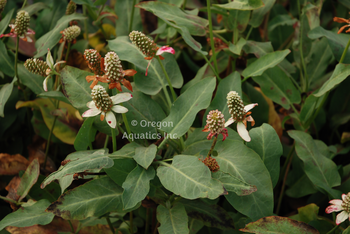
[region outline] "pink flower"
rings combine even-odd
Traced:
[[[342,200],[338,199],[334,199],[328,202],[332,204],[333,205],[328,206],[325,211],[328,214],[337,211],[343,211],[337,215],[336,220],[336,224],[338,225],[344,221],[345,221],[348,217],[350,221],[350,193],[346,194],[342,194]]]
[[[31,42],[33,41],[30,36],[27,35],[35,34],[35,32],[31,29],[28,28],[28,31],[23,35],[22,35],[18,37],[24,41]],[[12,28],[11,29],[10,33],[6,34],[4,34],[0,35],[0,38],[5,37],[17,37],[17,34],[14,33],[15,24],[11,24],[8,26]]]
[[[211,110],[207,116],[206,124],[207,123],[205,127],[202,131],[205,132],[210,132],[208,136],[207,137],[208,140],[211,140],[213,136],[215,137],[222,133],[223,137],[223,141],[225,140],[228,135],[227,129],[225,127],[225,123],[224,116],[220,111],[216,110]]]

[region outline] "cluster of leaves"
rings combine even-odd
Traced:
[[[337,33],[341,24],[333,22],[333,17],[348,18],[349,0],[326,1],[318,0],[241,0],[227,1],[163,0],[155,1],[117,0],[72,0],[77,6],[77,13],[67,14],[67,1],[35,0],[33,4],[18,0],[10,0],[0,14],[0,35],[11,32],[9,25],[15,18],[17,9],[27,11],[31,18],[29,27],[36,32],[29,37],[35,42],[22,41],[14,37],[4,37],[0,39],[0,200],[0,233],[175,233],[291,233],[350,233],[349,220],[337,226],[334,217],[323,212],[330,199],[340,199],[342,194],[350,192],[350,163],[346,156],[350,150],[349,139],[350,95],[348,91],[350,70],[350,35]],[[112,51],[118,55],[124,68],[134,68],[137,72],[133,78],[129,78],[132,88],[122,87],[122,91],[132,93],[132,99],[122,104],[129,111],[124,114],[116,114],[117,126],[114,130],[98,116],[83,119],[82,114],[89,109],[86,104],[92,100],[90,84],[85,79],[94,76],[83,56],[85,49],[95,49],[103,56]],[[235,130],[236,123],[227,128],[227,136],[216,135],[209,141],[207,133],[203,131],[208,113],[213,110],[219,110],[227,121],[231,116],[226,97],[230,91],[236,91],[245,104],[258,103],[251,113],[255,126],[247,125],[251,141],[245,142]],[[130,40],[129,34],[133,29],[151,36],[159,47],[167,45],[175,48],[175,55],[165,54],[161,61],[157,54],[153,62]],[[29,72],[23,64],[29,58],[44,59],[49,49],[56,64],[65,57],[66,63],[52,69],[47,83],[48,91],[43,88],[44,77]],[[61,31],[74,24],[82,28],[75,44],[63,42]],[[204,163],[207,157],[217,163],[214,172]],[[107,84],[100,83],[110,96],[118,94],[115,88],[109,90]]]

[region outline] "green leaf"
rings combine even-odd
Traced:
[[[32,90],[37,95],[42,93],[45,92],[43,88],[43,82],[45,78],[41,76],[30,72],[25,68],[23,64],[18,64],[18,76],[19,76],[22,83],[24,85]]]
[[[287,229],[288,234],[319,234],[319,232],[313,227],[303,222],[296,221],[285,217],[276,216],[272,216],[270,217],[266,217],[259,220],[258,221],[247,224],[245,228],[239,230],[245,232],[260,234],[273,233],[285,233]]]
[[[7,101],[10,97],[13,89],[14,83],[18,80],[16,79],[18,78],[14,77],[11,83],[4,84],[0,91],[0,117],[5,117],[4,114],[4,109]]]
[[[30,17],[31,16],[34,14],[38,13],[39,11],[49,7],[49,6],[42,2],[38,2],[27,6],[20,10],[23,10],[29,13]]]
[[[291,26],[297,22],[297,19],[293,18],[291,18],[291,16],[287,14],[282,14],[284,15],[278,15],[271,20],[268,24],[268,31],[271,32],[277,28],[279,26],[287,26],[285,25]]]
[[[258,9],[254,10],[253,10],[251,19],[249,23],[252,27],[256,28],[261,25],[261,24],[263,20],[265,15],[270,11],[276,0],[262,0],[264,4],[264,6]]]
[[[137,166],[136,162],[132,159],[124,158],[120,158],[118,159],[114,159],[114,164],[113,166],[109,168],[105,168],[104,170],[111,179],[120,186],[122,186],[122,185],[126,179],[129,173]]]
[[[188,217],[186,213],[186,211],[183,205],[179,204],[175,204],[171,209],[167,208],[160,204],[157,208],[157,218],[160,224],[160,226],[158,230],[160,234],[187,234],[189,233],[188,224]]]
[[[8,12],[4,18],[3,17],[1,21],[0,22],[0,35],[4,34],[5,30],[9,28],[9,24],[12,18],[13,14],[15,10],[16,9],[12,9],[12,10]]]
[[[20,201],[24,198],[26,197],[33,185],[37,182],[40,172],[40,165],[38,159],[34,159],[28,166],[26,170],[22,176],[21,179],[19,186],[17,190],[17,194],[19,197],[18,201]]]
[[[263,1],[259,0],[235,0],[235,1],[227,3],[228,4],[213,4],[213,6],[216,6],[221,8],[230,10],[234,9],[241,10],[254,10],[263,7],[264,5]]]
[[[286,73],[276,66],[265,71],[261,76],[253,77],[253,80],[260,85],[262,92],[269,98],[273,101],[281,105],[286,109],[289,109],[291,104],[295,103],[299,104],[301,101],[301,97],[300,90],[296,89],[290,78],[286,74]]]
[[[112,181],[107,175],[106,177],[98,178],[88,182],[80,186],[68,191],[62,195],[60,197],[57,201],[51,204],[45,211],[50,212],[64,219],[74,220],[81,220],[85,219],[89,217],[98,217],[112,211],[121,212],[123,211],[123,207],[122,198],[123,189]]]
[[[225,197],[235,209],[253,220],[272,215],[274,202],[273,197],[273,189],[269,173],[259,155],[242,143],[241,142],[233,141],[229,137],[223,142],[221,141],[217,143],[215,148],[218,154],[216,158],[222,172],[228,173],[248,184],[254,185],[257,187],[257,191],[247,196],[239,196],[233,192],[229,192]]]
[[[313,95],[309,95],[306,99],[302,108],[300,112],[300,119],[304,126],[308,126],[310,125],[310,121],[312,121],[311,117],[312,117],[315,112],[323,102],[323,99],[326,98],[325,95],[324,95],[320,97],[316,97]]]
[[[130,172],[126,178],[126,179],[122,186],[124,190],[122,197],[124,210],[130,209],[136,205],[146,197],[150,189],[150,185],[149,181],[153,179],[155,175],[155,172],[153,167],[151,167],[147,170],[139,166],[136,166],[136,168]]]
[[[7,75],[11,77],[15,76],[14,75],[14,62],[8,54],[7,51],[6,47],[2,40],[0,40],[0,63],[2,66],[1,71]]]
[[[311,136],[305,132],[294,130],[288,131],[289,136],[295,140],[295,150],[298,156],[304,163],[304,170],[309,179],[319,188],[324,190],[334,197],[332,187],[340,185],[341,181],[340,175],[339,175],[336,164],[330,159],[321,154],[315,144]]]
[[[86,150],[87,148],[90,144],[91,143],[90,134],[93,130],[93,126],[94,118],[86,118],[79,131],[75,139],[74,143],[74,147],[76,151]]]
[[[133,159],[133,157],[135,154],[135,149],[141,146],[134,142],[131,143],[127,144],[120,149],[121,150],[116,151],[109,155],[110,158],[115,159],[126,158]]]
[[[314,220],[317,220],[318,218],[319,208],[316,204],[312,203],[305,206],[298,208],[298,214],[290,217],[292,219],[306,223],[308,223]]]
[[[135,151],[134,160],[140,165],[147,170],[155,158],[156,156],[157,150],[157,146],[153,144],[149,145],[151,146],[145,147],[139,147],[135,149]]]
[[[48,92],[43,92],[38,95],[38,97],[44,97],[51,98],[64,102],[68,104],[70,104],[69,100],[65,97],[63,93],[59,91],[46,91]]]
[[[229,192],[234,192],[239,196],[245,196],[257,191],[257,187],[255,185],[251,185],[247,183],[228,173],[225,173],[221,171],[219,171],[211,174],[214,179],[216,179],[223,183],[225,189]]]
[[[76,173],[83,172],[96,169],[108,168],[113,166],[113,160],[109,158],[107,154],[105,149],[93,151],[81,151],[75,152],[67,156],[66,160],[69,162],[62,166],[56,171],[52,173],[45,179],[41,185],[41,188],[43,188],[54,180],[59,179],[67,175],[71,175]]]
[[[242,74],[245,78],[248,77],[258,76],[262,74],[263,74],[264,71],[277,65],[290,53],[290,49],[285,49],[287,50],[272,52],[264,55],[249,65],[242,73]]]
[[[48,32],[36,41],[35,45],[37,49],[37,54],[33,57],[38,58],[44,55],[49,51],[46,50],[50,49],[51,50],[59,41],[62,36],[62,34],[60,34],[60,30],[61,31],[68,27],[68,23],[74,20],[82,20],[86,19],[86,17],[80,14],[75,13],[73,14],[64,16],[57,21],[56,25],[52,30]]]
[[[214,199],[221,195],[225,194],[224,193],[223,185],[217,180],[211,178],[211,173],[208,167],[195,156],[182,155],[178,155],[173,158],[172,164],[162,163],[161,166],[157,170],[157,174],[161,182],[165,188],[180,196],[188,199],[205,198]]]
[[[57,200],[61,194],[61,190],[59,184],[58,184],[54,182],[48,185],[43,189],[40,188],[40,185],[46,177],[42,175],[39,175],[37,182],[35,183],[28,194],[32,199],[39,201],[39,200],[44,199],[48,200],[49,202],[53,202]]]
[[[206,28],[209,23],[206,19],[196,16],[188,14],[183,11],[178,7],[174,5],[158,1],[151,1],[147,2],[141,2],[135,6],[151,12],[163,20],[168,21],[174,22],[178,26],[187,28],[191,35],[202,36],[206,35]]]
[[[206,123],[206,117],[211,110],[220,110],[225,117],[227,121],[230,115],[228,108],[227,101],[227,94],[231,91],[236,91],[241,97],[242,95],[241,82],[241,78],[239,73],[235,71],[226,77],[219,83],[216,94],[214,98],[204,114],[202,122],[204,127]],[[208,133],[205,134],[208,135]]]
[[[259,154],[265,165],[270,174],[271,179],[273,187],[275,187],[277,183],[279,178],[280,168],[280,158],[283,153],[282,145],[280,140],[274,128],[268,124],[264,124],[261,126],[256,128],[250,129],[249,133],[251,137],[251,141],[247,142],[247,146],[252,149]]]
[[[45,210],[50,204],[50,202],[44,199],[43,199],[30,206],[28,206],[21,208],[14,212],[9,214],[4,218],[0,221],[0,231],[4,229],[4,228],[8,226],[23,227],[27,227],[32,226],[37,224],[41,225],[45,225],[50,223],[53,219],[54,215],[50,213],[46,213]]]
[[[212,96],[212,92],[214,91],[216,84],[215,78],[208,77],[202,80],[189,88],[181,95],[177,99],[174,103],[170,111],[170,115],[161,122],[172,123],[172,126],[162,127],[161,129],[169,134],[171,138],[176,138],[180,137],[186,133],[191,126],[196,116],[199,111],[208,107]]]
[[[321,27],[316,27],[308,33],[308,37],[311,39],[316,39],[322,37],[326,37],[328,40],[329,45],[334,56],[337,61],[340,61],[342,54],[345,49],[346,45],[350,38],[350,35],[344,33],[338,34],[335,32],[327,30]],[[349,48],[344,59],[343,63],[348,64],[350,63],[350,51]]]
[[[218,228],[222,230],[229,230],[235,228],[234,221],[227,212],[227,211],[218,205],[214,204],[215,205],[210,205],[200,200],[190,200],[182,199],[178,202],[185,207],[187,213],[191,218],[202,221],[206,226],[211,227]]]
[[[129,28],[130,20],[133,8],[134,8],[133,1],[127,0],[118,0],[115,4],[114,9],[115,13],[118,17],[118,19],[116,22],[116,33],[118,37],[123,36],[128,36],[130,32],[129,33]],[[134,10],[132,31],[133,30],[140,31],[142,31],[142,22],[141,18],[140,9],[136,8]]]
[[[341,63],[337,64],[333,73],[331,77],[328,81],[323,84],[319,91],[315,94],[313,94],[314,96],[319,97],[323,95],[332,89],[337,85],[346,79],[350,74],[350,64],[344,64]]]
[[[145,76],[146,69],[149,61],[144,59],[145,55],[134,45],[129,41],[128,37],[122,36],[123,37],[118,37],[114,40],[109,41],[109,45],[110,49],[116,52],[121,60],[124,60],[134,64],[136,67],[137,73],[134,77],[134,81],[137,88],[144,93],[151,95],[155,95],[161,90],[163,86],[167,86],[168,83],[160,66],[158,62],[154,61],[150,64],[147,76]],[[174,88],[180,88],[183,83],[183,78],[180,70],[178,66],[175,58],[173,54],[166,53],[162,62],[168,74],[172,84]]]
[[[73,0],[73,2],[77,3],[75,4],[85,5],[93,7],[94,6],[94,2],[93,4],[92,0]]]
[[[249,22],[250,16],[250,11],[233,10],[229,10],[227,20],[224,21],[228,30],[233,31],[237,29],[239,30],[237,31],[243,33],[245,30]],[[225,11],[224,13],[221,13],[225,16],[226,15]]]
[[[243,47],[246,43],[246,40],[244,38],[240,38],[236,45],[235,45],[230,42],[229,45],[229,50],[233,53],[237,55],[240,55]]]

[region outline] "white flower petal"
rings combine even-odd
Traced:
[[[65,61],[61,61],[57,62],[55,65],[54,63],[54,67],[55,67],[60,64],[65,63],[67,62]]]
[[[336,224],[338,225],[344,221],[349,217],[349,214],[345,211],[343,211],[337,215],[336,220]]]
[[[245,112],[247,112],[259,104],[255,103],[254,104],[250,104],[245,106],[244,109]]]
[[[48,48],[48,52],[46,58],[46,63],[50,66],[48,67],[52,68],[54,64],[53,57],[52,58],[51,53],[49,49]]]
[[[124,92],[126,93],[121,93],[111,97],[111,101],[112,99],[113,104],[117,104],[128,101],[129,100],[133,97],[130,93]]]
[[[237,130],[238,134],[242,137],[241,138],[247,142],[250,142],[251,140],[251,139],[247,130],[243,122],[238,122],[237,125]]]
[[[82,117],[90,117],[95,116],[101,113],[101,111],[96,108],[92,108],[86,111],[82,114]]]
[[[231,117],[232,118],[229,118],[225,124],[225,128],[226,127],[230,125],[236,121]]]
[[[97,109],[96,105],[95,105],[94,101],[91,101],[87,103],[87,107],[91,109],[96,108]]]
[[[325,211],[327,214],[334,212],[343,210],[343,208],[339,205],[331,205],[327,207]]]
[[[338,199],[334,199],[328,202],[335,205],[337,205],[342,206],[340,205],[344,202],[342,200]]]
[[[120,105],[116,105],[112,107],[112,110],[116,113],[124,113],[128,112],[128,109]]]
[[[342,194],[342,200],[345,201],[346,199],[347,194],[346,196],[346,194]]]
[[[48,76],[44,79],[43,83],[43,87],[44,91],[48,91],[47,86],[48,78],[50,78],[50,76]]]
[[[164,46],[159,49],[158,50],[156,53],[156,55],[160,55],[164,53],[165,52],[173,54],[175,54],[175,51],[172,47]]]
[[[116,126],[116,119],[114,115],[111,111],[110,111],[106,113],[106,119],[107,123],[111,128],[115,128]]]
[[[27,35],[26,37],[27,41],[28,42],[32,42],[34,40],[30,39],[32,38]]]

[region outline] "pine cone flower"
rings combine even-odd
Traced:
[[[334,199],[328,202],[332,204],[333,205],[328,206],[325,211],[328,214],[337,211],[343,211],[337,215],[336,220],[336,224],[338,225],[347,219],[349,219],[350,221],[350,193],[346,193],[348,194],[342,194],[342,200],[338,199]]]
[[[8,0],[0,0],[0,16],[3,11],[6,5],[7,1]]]
[[[149,67],[151,62],[154,57],[155,56],[159,56],[162,61],[164,57],[160,55],[165,52],[173,54],[175,54],[175,50],[171,47],[165,46],[159,48],[154,41],[149,38],[144,34],[140,32],[136,31],[132,31],[129,35],[130,39],[132,43],[133,44],[140,49],[143,54],[147,56],[143,59],[148,60],[149,60],[149,62],[146,69],[146,73],[145,75],[147,76]]]
[[[347,24],[343,26],[338,30],[338,34],[340,34],[345,28],[350,27],[350,19],[346,19],[338,17],[334,17],[333,20],[334,21],[338,23],[345,23]],[[346,33],[350,32],[350,29],[348,29],[345,31]]]
[[[30,58],[29,60],[28,58],[24,64],[25,68],[32,73],[40,75],[44,77],[46,77],[46,72],[49,68],[48,64],[44,61],[40,60],[36,58]]]
[[[211,170],[209,171],[215,172],[219,171],[220,168],[215,158],[213,158],[210,156],[206,157],[202,162]]]
[[[220,111],[216,110],[211,110],[207,116],[206,124],[207,123],[205,127],[202,131],[205,132],[210,132],[208,136],[207,137],[208,140],[211,140],[213,136],[217,136],[220,134],[224,135],[223,136],[223,141],[225,140],[228,135],[227,130],[225,127],[225,121],[224,116]]]
[[[225,125],[226,128],[228,126],[235,122],[237,122],[237,131],[241,138],[246,141],[249,142],[251,139],[247,130],[247,121],[251,122],[251,125],[254,126],[255,122],[251,115],[250,117],[251,112],[248,111],[259,104],[255,103],[244,106],[243,102],[238,93],[234,91],[230,91],[227,95],[227,102],[229,110],[230,115],[231,113],[231,118],[229,118]]]
[[[76,3],[71,0],[68,4],[66,10],[66,15],[70,15],[76,12],[77,7]]]
[[[27,35],[34,34],[35,34],[35,32],[29,28],[30,17],[28,13],[28,12],[22,10],[18,12],[16,17],[15,24],[10,24],[9,27],[11,27],[11,30],[9,34],[4,34],[0,35],[0,38],[5,37],[17,37],[17,36],[24,41],[32,42],[32,39]]]
[[[60,39],[59,43],[62,43],[64,41],[71,42],[73,45],[76,41],[76,39],[80,34],[81,30],[79,26],[74,25],[67,28],[60,32],[62,34],[62,38]]]
[[[97,51],[98,50],[90,49],[86,49],[84,52],[84,58],[87,63],[89,68],[93,71],[95,75],[93,76],[86,76],[86,79],[88,83],[92,81],[93,81],[90,87],[92,90],[94,87],[99,81],[104,83],[108,83],[107,76],[103,75],[105,74],[104,69],[104,60],[101,56]]]
[[[115,105],[130,100],[133,96],[129,93],[121,93],[114,96],[110,97],[104,88],[100,85],[95,85],[91,93],[92,99],[93,100],[87,103],[88,110],[83,113],[82,117],[90,117],[95,116],[100,114],[100,120],[103,121],[106,116],[106,121],[108,125],[112,128],[116,128],[116,120],[115,115],[111,112],[120,113],[127,113],[128,109],[120,105]]]

